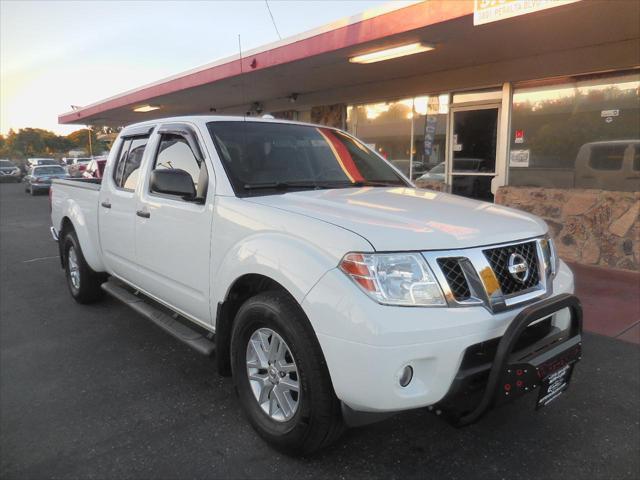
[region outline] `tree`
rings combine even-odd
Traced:
[[[4,158],[9,158],[15,160],[41,156],[56,157],[60,157],[65,155],[67,151],[75,146],[73,142],[63,136],[57,135],[53,132],[46,130],[34,128],[25,128],[17,131],[9,130],[7,136],[2,138],[0,145],[0,156]]]
[[[73,132],[66,136],[66,139],[76,148],[81,149],[89,153],[93,151],[94,154],[100,152],[105,149],[105,145],[102,139],[98,138],[98,135],[95,129],[84,128]],[[89,141],[89,136],[91,136],[91,144]]]

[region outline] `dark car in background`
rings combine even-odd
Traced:
[[[27,161],[27,165],[30,167],[38,166],[53,165],[60,165],[60,162],[53,158],[28,158]]]
[[[0,160],[0,182],[20,182],[22,177],[22,173],[20,169],[14,164],[11,161],[2,159],[4,160]]]
[[[68,178],[69,176],[65,168],[59,165],[44,165],[42,166],[35,166],[30,168],[27,175],[24,179],[25,185],[25,192],[34,195],[39,192],[48,192],[52,179]]]

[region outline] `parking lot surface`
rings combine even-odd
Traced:
[[[640,349],[634,344],[592,334],[585,334],[583,361],[577,366],[569,392],[552,405],[535,412],[533,396],[492,411],[478,423],[460,430],[450,426],[424,409],[403,413],[378,424],[351,430],[334,446],[310,458],[290,458],[277,453],[258,438],[243,417],[230,379],[217,377],[214,360],[200,356],[111,298],[92,306],[76,305],[69,295],[49,231],[47,196],[25,196],[21,185],[0,184],[0,478],[24,478],[401,478],[631,479],[640,477]]]

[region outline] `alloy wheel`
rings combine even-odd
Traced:
[[[300,384],[298,372],[295,360],[289,347],[282,337],[272,329],[266,328],[260,328],[252,334],[247,345],[246,358],[246,365],[249,382],[255,398],[263,411],[272,419],[279,422],[287,421],[295,415],[300,402]]]
[[[77,256],[74,246],[70,246],[68,253],[68,267],[70,279],[72,284],[75,289],[80,289],[80,273]]]

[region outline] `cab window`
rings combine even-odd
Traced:
[[[621,145],[597,145],[592,147],[590,159],[590,167],[595,170],[608,171],[617,171],[622,169],[625,151],[628,145],[623,144]]]
[[[136,137],[132,138],[125,138],[121,146],[120,151],[114,170],[113,178],[115,185],[119,188],[130,191],[134,191],[138,183],[140,166],[144,153],[144,151],[148,141],[148,137]]]
[[[206,198],[206,194],[208,182],[208,172],[204,161],[199,161],[191,149],[187,140],[182,135],[176,134],[162,134],[157,154],[154,162],[153,169],[177,169],[185,171],[190,175],[196,190],[196,197],[202,199]],[[151,192],[154,193],[152,188]]]

